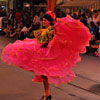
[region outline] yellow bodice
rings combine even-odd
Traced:
[[[45,29],[41,29],[34,31],[34,35],[36,39],[37,39],[39,43],[46,43],[51,40],[52,40],[53,36],[54,36],[55,32],[54,26],[51,26]]]

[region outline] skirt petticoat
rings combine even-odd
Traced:
[[[58,19],[58,20],[55,26],[56,35],[54,37],[44,49],[42,46],[44,44],[38,42],[36,39],[30,39],[26,38],[26,39],[22,41],[18,40],[15,42],[5,47],[2,53],[1,58],[3,61],[9,64],[12,64],[25,70],[34,72],[36,75],[36,76],[33,80],[33,81],[38,82],[42,82],[43,80],[41,76],[42,75],[47,76],[49,83],[53,83],[56,85],[60,84],[61,83],[67,83],[72,80],[75,76],[74,72],[72,71],[72,67],[75,67],[77,62],[80,62],[81,60],[80,56],[79,55],[80,53],[84,53],[86,51],[84,47],[88,46],[90,35],[88,28],[86,27],[80,22],[69,17],[65,17],[65,18]]]

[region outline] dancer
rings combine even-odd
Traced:
[[[53,12],[48,11],[44,17],[43,20],[43,24],[45,28],[46,29],[41,29],[34,32],[36,38],[34,39],[30,39],[26,38],[26,39],[22,41],[20,40],[15,41],[14,43],[10,44],[4,48],[3,52],[1,56],[1,59],[5,62],[9,64],[12,64],[17,66],[28,71],[34,72],[36,76],[35,77],[33,80],[33,81],[38,82],[43,82],[45,91],[43,98],[40,99],[43,100],[51,100],[51,94],[49,90],[49,86],[52,82],[53,83],[56,85],[58,85],[62,83],[67,83],[71,81],[75,76],[74,72],[72,71],[72,67],[75,67],[76,63],[81,61],[81,59],[79,55],[81,53],[85,53],[86,50],[85,47],[88,46],[90,37],[90,33],[88,28],[83,25],[85,24],[83,24],[77,20],[75,20],[72,18],[68,16],[63,18],[57,19],[57,21],[55,24],[55,16]]]

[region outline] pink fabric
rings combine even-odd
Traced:
[[[56,31],[56,35],[54,36],[53,40],[50,41],[47,47],[48,48],[41,48],[42,44],[38,43],[37,40],[33,39],[28,39],[28,38],[23,41],[17,40],[15,43],[11,44],[10,44],[6,47],[5,47],[1,56],[2,60],[7,63],[9,64],[13,64],[17,66],[26,70],[34,72],[36,75],[36,76],[33,80],[33,81],[38,82],[42,82],[43,80],[41,76],[42,75],[47,76],[48,78],[49,83],[53,83],[56,85],[60,84],[61,83],[67,83],[72,80],[75,76],[74,72],[72,71],[72,67],[75,67],[77,62],[80,62],[81,60],[80,56],[79,55],[80,53],[84,53],[85,51],[85,46],[87,46],[89,42],[90,34],[88,28],[86,27],[81,23],[80,22],[69,17],[65,17],[65,18],[58,19],[58,20],[55,26]]]

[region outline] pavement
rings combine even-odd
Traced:
[[[100,59],[97,57],[92,56],[84,54],[85,55],[80,55],[82,59],[83,60],[79,63],[77,65],[73,70],[75,73],[76,74],[76,78],[71,82],[67,84],[61,84],[58,86],[56,86],[52,84],[50,85],[50,89],[52,96],[52,100],[100,100]],[[39,100],[43,94],[44,91],[43,84],[36,83],[32,82],[32,80],[34,77],[35,76],[34,73],[23,70],[12,65],[8,65],[0,60],[0,100]],[[13,42],[16,40],[12,38],[3,37],[5,36],[0,36],[0,56],[3,49],[8,43]]]

